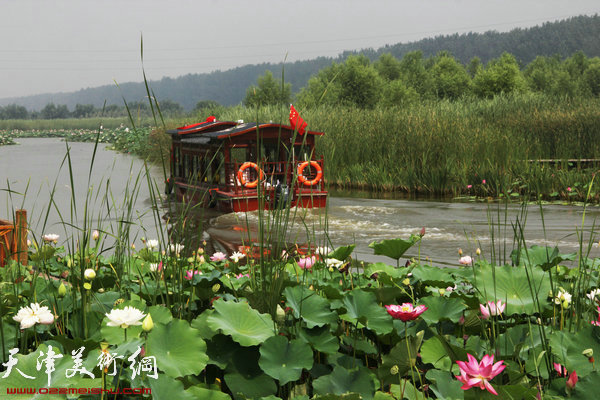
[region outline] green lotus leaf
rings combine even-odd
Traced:
[[[434,336],[423,342],[420,352],[423,363],[428,364],[432,364],[435,368],[443,370],[449,370],[452,364],[451,360],[447,353],[446,348],[438,338]]]
[[[564,254],[560,254],[557,247],[552,248],[548,247],[534,245],[527,249],[521,249],[521,253],[517,253],[516,250],[510,255],[514,265],[540,266],[545,271],[547,271],[553,267],[564,261],[570,260],[574,260],[576,256],[576,253]]]
[[[381,275],[384,274],[393,279],[403,279],[408,272],[408,268],[403,267],[397,268],[381,262],[370,264],[366,267],[364,271],[364,275],[369,279],[373,274],[377,274]]]
[[[592,373],[582,378],[579,378],[577,383],[573,391],[571,391],[570,395],[567,395],[566,390],[566,378],[553,379],[549,389],[546,389],[546,393],[554,395],[558,398],[566,398],[578,400],[585,400],[597,398],[600,391],[600,373],[597,371],[593,371]]]
[[[348,370],[340,366],[335,366],[332,373],[321,377],[313,381],[313,386],[315,394],[322,395],[328,394],[341,395],[348,393],[357,393],[361,395],[363,399],[368,400],[373,398],[376,387],[373,374],[366,368],[361,368],[353,370]]]
[[[151,356],[155,356],[157,361],[157,367],[168,375],[174,377],[179,377],[191,374],[199,374],[205,367],[208,361],[208,357],[206,353],[206,344],[202,338],[198,330],[190,327],[186,321],[175,319],[166,325],[156,324],[153,330],[149,333],[146,345],[146,353]]]
[[[193,400],[198,398],[190,391],[185,391],[182,381],[175,379],[174,378],[164,374],[159,374],[157,379],[148,379],[148,385],[152,391],[152,398],[161,399],[172,399]]]
[[[329,354],[335,354],[339,349],[339,339],[330,332],[329,326],[324,326],[322,327],[316,327],[311,329],[301,328],[298,331],[298,337],[313,347],[317,351]]]
[[[394,367],[398,369],[397,374],[402,376],[410,371],[411,365],[415,367],[417,358],[424,334],[424,331],[419,331],[415,337],[410,336],[399,341],[388,354],[382,357],[383,362],[379,368],[379,377],[390,383],[397,382],[398,376],[391,373],[391,369]]]
[[[441,268],[433,266],[426,265],[422,265],[417,268],[412,269],[413,279],[417,280],[429,285],[433,285],[438,287],[442,287],[453,286],[455,281],[451,274],[451,270],[448,268]]]
[[[478,266],[471,275],[470,281],[477,290],[480,303],[484,304],[488,301],[494,301],[501,300],[506,303],[505,315],[511,315],[517,313],[532,313],[537,312],[536,299],[539,298],[541,307],[550,307],[549,303],[545,300],[551,288],[547,274],[541,269],[536,268],[532,270],[528,269],[529,273],[522,267],[512,267],[507,265],[500,267],[496,267],[480,261]]]
[[[420,304],[429,307],[421,316],[428,324],[435,324],[443,320],[449,320],[457,324],[463,313],[466,307],[460,298],[430,297],[425,297],[420,300]]]
[[[254,398],[258,398],[276,394],[277,386],[274,380],[263,372],[258,364],[259,353],[257,347],[244,347],[233,354],[231,361],[226,370],[224,377],[225,382],[233,394],[235,399]]]
[[[279,381],[280,385],[299,379],[303,370],[312,368],[313,362],[313,352],[309,345],[298,339],[290,341],[286,338],[282,336],[273,336],[266,340],[260,347],[260,354],[259,365],[264,372]]]
[[[345,394],[337,395],[334,394],[318,395],[312,398],[312,400],[361,400],[362,398],[360,394],[356,393],[349,393]]]
[[[261,314],[257,311],[251,308],[248,303],[218,300],[213,304],[215,312],[206,319],[207,323],[212,330],[219,330],[224,334],[229,335],[237,342],[244,346],[252,346],[261,344],[270,337],[275,335],[273,327],[273,322],[270,315],[266,314]]]
[[[191,322],[192,327],[199,330],[202,338],[208,340],[215,336],[218,332],[210,328],[207,322],[207,318],[213,314],[215,310],[207,309]]]
[[[402,379],[401,384],[392,384],[390,387],[390,391],[395,397],[399,399],[416,400],[426,399],[422,391],[420,391],[414,386],[410,380],[406,379]]]
[[[297,318],[302,318],[310,329],[316,326],[321,326],[336,322],[338,318],[335,312],[331,311],[328,301],[317,293],[302,286],[297,286],[293,287],[288,287],[283,291],[286,298],[286,303],[293,311],[293,315]]]
[[[185,392],[193,396],[194,399],[211,400],[231,400],[231,397],[227,394],[223,392],[209,389],[201,387],[197,385],[188,388]]]
[[[150,313],[152,318],[154,324],[155,323],[168,324],[173,318],[171,313],[167,307],[161,306],[153,306],[148,309],[148,313]]]
[[[409,240],[399,239],[384,240],[380,242],[373,242],[369,244],[369,247],[374,249],[374,255],[383,255],[391,258],[397,260],[399,260],[406,251],[415,244],[421,240],[421,237],[417,235],[411,235]]]
[[[377,348],[372,342],[365,338],[359,338],[348,336],[342,336],[342,341],[345,345],[350,347],[360,353],[371,354],[377,354]]]
[[[429,387],[434,393],[438,399],[455,400],[464,400],[464,390],[461,389],[462,383],[455,379],[451,373],[437,369],[433,369],[426,372],[426,377],[431,383]],[[424,342],[423,347],[426,346]]]
[[[391,394],[379,391],[377,392],[376,392],[373,398],[373,400],[393,400],[395,399]]]
[[[355,247],[355,245],[350,245],[348,246],[341,246],[336,249],[332,252],[327,255],[328,258],[331,258],[336,259],[341,261],[345,261],[352,253]]]
[[[342,305],[346,310],[345,314],[340,315],[341,319],[348,321],[354,324],[360,323],[364,325],[369,329],[379,334],[385,334],[391,332],[393,328],[392,319],[385,309],[377,303],[376,296],[372,293],[360,289],[356,289],[346,293],[343,298]]]
[[[552,353],[558,357],[558,362],[565,366],[569,372],[576,370],[579,377],[584,377],[590,374],[593,370],[594,364],[589,362],[588,358],[582,354],[583,350],[591,348],[595,357],[600,356],[600,328],[589,325],[574,333],[566,331],[554,331],[550,336],[550,344],[552,349]]]
[[[239,343],[234,342],[232,338],[229,336],[221,334],[217,334],[212,339],[207,341],[207,354],[209,357],[208,363],[216,365],[223,370],[227,367],[231,360],[232,355],[241,350],[242,348]]]

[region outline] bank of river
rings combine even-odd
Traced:
[[[20,145],[0,147],[0,218],[6,218],[14,207],[28,209],[31,228],[38,236],[50,232],[66,235],[72,229],[66,229],[60,219],[76,226],[83,226],[84,202],[86,194],[90,190],[91,222],[92,228],[113,229],[108,226],[93,226],[97,224],[115,224],[124,211],[123,201],[131,196],[132,187],[139,178],[139,186],[134,207],[132,237],[138,246],[142,236],[157,237],[155,221],[152,216],[150,197],[143,162],[133,156],[109,151],[104,144],[98,147],[88,187],[88,177],[94,145],[90,143],[69,143],[73,179],[77,202],[77,218],[71,218],[71,180],[68,166],[65,161],[66,143],[58,139],[40,138],[36,139],[19,139]],[[480,247],[488,260],[491,250],[490,216],[496,227],[493,237],[498,248],[512,249],[513,229],[511,225],[521,213],[520,205],[510,205],[507,210],[508,222],[498,233],[498,204],[490,203],[357,198],[331,196],[327,210],[312,210],[297,213],[295,221],[297,241],[306,241],[306,231],[317,234],[317,244],[325,244],[323,229],[334,246],[356,243],[357,258],[368,261],[387,260],[373,256],[367,245],[373,241],[409,236],[418,233],[423,226],[427,230],[420,249],[421,258],[429,257],[434,265],[457,264],[459,247],[468,255]],[[581,226],[583,208],[578,206],[550,205],[544,206],[545,234],[539,207],[531,205],[528,209],[524,233],[528,245],[558,245],[561,252],[575,252],[578,246],[576,229]],[[227,214],[211,218],[207,223],[211,234],[223,241],[234,242],[239,239],[239,231],[234,227],[249,224],[251,228],[256,225],[257,213],[247,214]],[[158,168],[151,168],[151,178],[162,192],[163,186],[162,171]],[[591,228],[593,220],[600,215],[600,209],[593,207],[587,209],[586,225]],[[45,221],[52,190],[56,207],[52,206]],[[505,211],[501,205],[500,222],[504,225]],[[412,248],[409,254],[417,256],[417,248]],[[599,250],[595,247],[591,256],[598,256]],[[125,194],[128,186],[131,193]]]

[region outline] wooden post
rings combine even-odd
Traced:
[[[27,240],[28,234],[27,211],[22,209],[16,211],[15,229],[14,236],[14,244],[15,246],[14,259],[23,265],[27,265],[28,261],[28,251]]]

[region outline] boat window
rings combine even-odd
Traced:
[[[242,163],[246,161],[248,161],[247,158],[247,153],[246,155],[247,148],[243,147],[233,147],[235,148],[231,148],[230,154],[230,158],[231,162],[236,163]]]
[[[311,159],[311,150],[309,146],[305,145],[296,145],[293,147],[294,151],[294,159],[299,160],[307,161]]]

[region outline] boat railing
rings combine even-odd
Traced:
[[[263,188],[274,188],[279,184],[285,184],[294,189],[300,188],[324,191],[325,187],[323,177],[313,185],[303,185],[299,183],[297,173],[299,167],[306,161],[295,161],[291,162],[283,161],[277,162],[261,162],[257,164],[261,171],[263,176],[262,181]],[[226,184],[231,187],[237,193],[246,193],[250,190],[257,190],[251,187],[243,186],[238,177],[244,163],[242,162],[226,163],[227,178]],[[318,172],[312,161],[316,162],[322,172],[324,169],[323,162],[323,158],[319,159],[313,160],[303,169],[303,176],[309,181],[314,180],[317,176]],[[246,167],[241,173],[246,183],[257,181],[259,173],[254,167]]]

